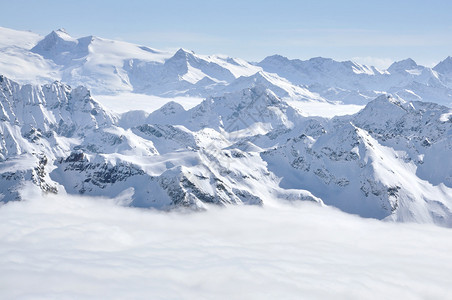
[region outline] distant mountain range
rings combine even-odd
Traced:
[[[390,93],[395,97],[410,101],[424,100],[450,106],[452,102],[452,58],[448,57],[433,68],[418,65],[411,59],[395,62],[386,70],[382,70],[350,61],[340,62],[331,59],[319,57],[304,61],[296,59],[292,60],[279,55],[270,56],[258,63],[251,63],[241,59],[215,55],[200,55],[188,50],[180,49],[175,53],[156,50],[148,47],[91,36],[75,39],[62,29],[54,31],[44,37],[33,33],[0,28],[0,69],[3,75],[22,83],[32,83],[43,84],[59,80],[72,86],[85,85],[95,94],[112,94],[120,92],[131,92],[168,97],[181,96],[193,96],[206,97],[240,90],[251,85],[264,85],[280,97],[289,97],[293,99],[363,104],[384,93]]]

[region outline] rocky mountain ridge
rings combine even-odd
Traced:
[[[271,205],[276,201],[295,201],[308,200],[337,207],[348,212],[379,219],[433,223],[452,227],[452,176],[449,156],[452,149],[452,110],[434,103],[409,102],[387,95],[381,96],[370,102],[358,114],[330,119],[304,116],[264,86],[259,85],[218,97],[211,97],[192,109],[186,110],[176,103],[169,103],[148,116],[134,112],[118,115],[108,111],[95,101],[85,87],[74,88],[58,82],[41,86],[21,85],[2,76],[0,80],[1,136],[0,192],[3,202],[20,199],[20,190],[25,184],[47,193],[65,193],[109,197],[121,200],[123,205],[169,209],[184,207],[206,209],[210,205]]]

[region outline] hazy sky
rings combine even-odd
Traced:
[[[89,0],[67,1],[44,0],[36,1],[28,0],[0,1],[0,26],[46,34],[54,29],[64,28],[75,37],[91,35],[133,42],[160,49],[169,49],[183,47],[201,54],[220,53],[255,61],[276,53],[292,58],[306,59],[317,56],[331,57],[339,60],[352,59],[384,66],[390,61],[410,57],[423,64],[430,66],[452,54],[452,0],[432,0],[428,1],[406,0],[354,1],[350,0],[306,1],[226,0],[146,1],[133,0],[123,1],[103,1]]]

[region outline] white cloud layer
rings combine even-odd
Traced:
[[[318,207],[308,203],[267,208],[249,207],[232,207],[225,209],[215,209],[202,213],[166,213],[117,206],[109,200],[61,196],[43,197],[28,196],[30,200],[6,204],[0,208],[0,299],[287,299],[445,299],[452,294],[452,230],[428,225],[387,223],[355,217],[330,208]]]

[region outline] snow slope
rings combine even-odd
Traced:
[[[269,164],[269,169],[282,178],[281,186],[287,188],[304,187],[320,198],[327,204],[338,207],[346,211],[369,217],[394,219],[402,221],[433,222],[451,226],[452,174],[449,156],[452,150],[452,124],[445,116],[450,113],[450,109],[436,104],[420,102],[406,103],[387,96],[380,96],[355,115],[333,118],[330,122],[314,121],[302,126],[297,130],[299,135],[288,139],[285,143],[263,153],[263,157]]]
[[[24,76],[25,72],[21,72],[18,68],[14,69],[9,66],[8,60],[4,60],[1,66],[2,74],[16,78],[22,82],[49,82],[57,79],[74,86],[81,85],[86,85],[96,94],[114,94],[120,92],[136,92],[157,95],[172,96],[181,95],[205,95],[205,90],[212,85],[217,85],[221,87],[241,76],[248,76],[257,72],[261,69],[243,60],[221,56],[209,56],[197,55],[190,51],[181,48],[175,53],[156,50],[148,47],[91,36],[76,38],[72,37],[63,29],[53,31],[43,38],[33,34],[14,31],[1,28],[0,33],[0,52],[12,56],[16,56],[17,66],[28,66],[30,76]],[[25,41],[16,43],[16,38]],[[38,77],[33,80],[31,76]]]
[[[73,38],[62,29],[52,32],[45,37],[29,51],[40,55],[46,59],[56,64],[61,76],[61,80],[75,86],[80,85],[87,85],[97,93],[112,93],[120,91],[132,91],[133,89],[128,78],[128,74],[123,70],[124,60],[134,58],[149,61],[162,62],[169,57],[168,53],[155,50],[147,47],[135,45],[129,43],[104,39],[92,36],[83,37],[78,39]]]
[[[452,227],[452,176],[449,155],[452,148],[451,108],[424,102],[405,102],[395,98],[382,96],[372,101],[358,113],[330,119],[306,116],[300,108],[296,109],[264,86],[259,85],[219,97],[210,97],[189,110],[172,101],[150,114],[140,111],[131,111],[118,116],[97,103],[84,87],[73,88],[58,82],[42,86],[21,85],[1,76],[1,133],[1,193],[3,202],[19,199],[22,186],[29,184],[47,193],[76,194],[121,198],[126,205],[164,209],[183,207],[206,209],[209,204],[224,205],[255,205],[274,206],[277,202],[306,200],[335,206],[345,211],[372,218],[431,223]]]
[[[278,178],[267,172],[265,165],[257,153],[247,153],[234,149],[222,149],[232,144],[222,132],[192,121],[193,131],[177,124],[137,122],[137,118],[130,118],[136,123],[131,127],[125,115],[120,121],[117,116],[107,111],[92,98],[87,90],[81,87],[74,89],[57,82],[43,86],[20,85],[1,76],[2,91],[0,96],[3,112],[1,127],[2,147],[0,152],[3,160],[1,182],[2,202],[19,199],[18,193],[23,185],[29,182],[44,191],[54,193],[70,193],[114,197],[124,195],[130,198],[130,206],[166,208],[186,206],[196,209],[204,208],[205,203],[225,204],[260,204],[280,199],[322,201],[303,189],[281,189],[278,185]],[[274,101],[276,105],[274,113],[269,114],[269,121],[282,126],[289,124],[277,107],[291,110],[273,95],[268,94],[270,98],[264,96],[261,101]],[[202,114],[205,103],[194,108],[193,112]],[[167,104],[160,110],[160,114],[172,113]],[[180,106],[179,112],[187,112]]]
[[[0,27],[0,75],[5,75],[12,79],[25,83],[32,83],[36,84],[41,83],[48,83],[60,77],[59,73],[55,64],[51,61],[47,60],[41,56],[29,51],[43,38],[37,34],[29,32],[13,30],[8,28]]]
[[[349,61],[339,62],[331,59],[319,57],[304,61],[296,59],[291,60],[279,55],[274,55],[266,58],[258,64],[265,71],[277,74],[295,84],[304,85],[310,90],[331,101],[340,101],[350,104],[360,104],[365,103],[387,91],[406,100],[413,100],[413,96],[418,100],[423,100],[451,106],[452,102],[450,84],[450,74],[451,66],[446,60],[433,69],[418,65],[412,58],[393,63],[387,70],[379,70],[374,67],[365,66]]]
[[[22,32],[0,27],[0,73],[21,83],[50,83],[57,79],[72,86],[85,85],[96,95],[113,95],[127,93],[137,93],[171,98],[183,96],[198,97],[220,96],[227,92],[236,92],[257,84],[265,86],[281,97],[289,97],[293,100],[341,102],[347,104],[363,105],[380,95],[387,93],[408,101],[422,101],[435,102],[448,106],[452,105],[452,66],[448,57],[432,69],[418,65],[411,58],[396,62],[386,70],[382,70],[350,61],[341,62],[319,57],[304,61],[296,59],[291,60],[278,55],[270,56],[258,63],[250,63],[241,59],[218,55],[200,55],[182,48],[175,52],[162,51],[144,46],[92,36],[74,38],[62,29],[54,31],[44,37],[28,32]]]

